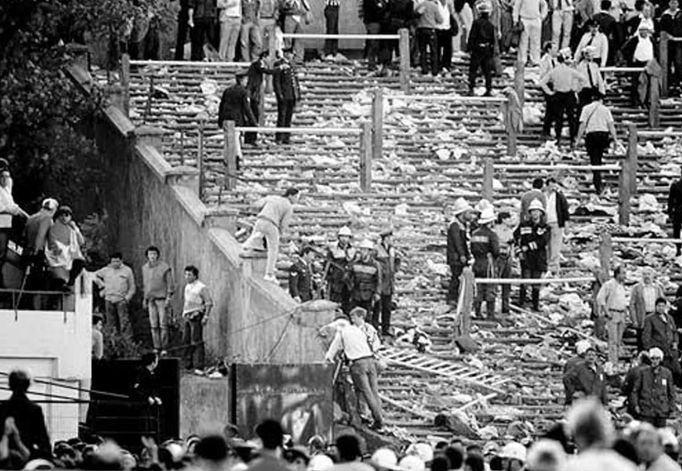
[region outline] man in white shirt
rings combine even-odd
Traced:
[[[523,31],[520,38],[520,44],[518,50],[518,60],[525,64],[528,58],[528,52],[530,46],[530,61],[532,66],[537,66],[540,60],[542,20],[544,19],[547,13],[547,5],[545,0],[514,0],[512,17],[515,24],[521,22],[523,25]]]
[[[358,410],[360,410],[360,398],[364,396],[374,418],[373,429],[381,430],[383,426],[383,417],[378,390],[378,375],[377,362],[375,356],[381,344],[375,329],[365,322],[367,312],[364,308],[356,307],[350,311],[351,324],[338,331],[324,359],[329,362],[334,362],[338,353],[342,352],[349,361],[351,377],[355,388],[358,401]]]
[[[582,37],[575,52],[574,60],[578,62],[581,58],[585,49],[591,45],[592,49],[591,60],[597,63],[601,67],[605,67],[608,59],[609,47],[608,39],[605,34],[599,31],[599,24],[596,20],[592,19],[587,21],[588,30]]]
[[[573,1],[571,0],[551,0],[553,5],[552,18],[552,44],[558,49],[569,47],[573,23],[574,10]]]
[[[184,354],[186,370],[199,369],[204,369],[205,351],[203,335],[203,327],[207,324],[213,305],[213,301],[207,286],[198,279],[199,271],[195,266],[189,265],[184,269],[184,277],[186,282],[184,290],[183,310],[182,314],[183,320],[183,344],[186,348]]]
[[[234,62],[235,52],[240,33],[242,21],[242,5],[241,0],[218,0],[217,5],[220,10],[219,14],[220,26],[220,32],[219,55],[222,60],[229,62]]]
[[[570,218],[568,203],[563,193],[559,190],[557,180],[553,177],[546,179],[546,222],[550,229],[550,242],[548,246],[548,264],[549,270],[556,273],[560,266],[560,262],[564,231],[566,223]]]

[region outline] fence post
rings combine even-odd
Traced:
[[[655,82],[655,80],[650,79],[649,82],[649,91],[648,89],[649,103],[648,124],[650,128],[658,127],[660,123],[660,99],[661,99],[659,87]]]
[[[494,170],[492,158],[488,157],[484,160],[483,187],[483,198],[493,203],[493,174]]]
[[[517,59],[516,63],[514,79],[514,87],[516,91],[520,104],[523,107],[525,99],[525,64],[521,61]]]
[[[371,190],[372,168],[372,142],[371,125],[368,121],[364,121],[361,123],[360,146],[360,186],[362,191],[367,192]]]
[[[619,224],[625,226],[629,226],[630,216],[631,181],[630,162],[627,158],[621,162],[621,170],[619,178],[618,204]]]
[[[637,194],[637,178],[638,156],[638,152],[637,148],[638,142],[637,129],[635,123],[628,123],[628,142],[626,156],[627,161],[628,161],[630,177],[630,192],[633,196]]]
[[[121,85],[123,89],[123,110],[126,117],[130,116],[129,115],[130,87],[130,57],[128,53],[123,53],[121,60]]]
[[[236,183],[235,177],[236,171],[236,135],[235,122],[231,120],[224,122],[224,157],[226,173],[224,183],[225,188],[229,191],[235,189]]]
[[[607,278],[611,270],[612,248],[612,242],[611,233],[605,232],[601,234],[599,249],[599,260],[601,269],[605,274]]]
[[[199,177],[198,175],[199,183],[199,192],[198,197],[202,202],[204,197],[205,181],[204,154],[204,142],[205,120],[201,119],[199,123],[198,148],[198,161]]]
[[[372,133],[373,137],[372,142],[372,156],[374,159],[378,159],[382,157],[383,149],[383,88],[378,87],[374,89],[372,108]]]
[[[660,37],[659,50],[659,60],[662,71],[661,84],[661,98],[668,98],[668,89],[669,69],[668,65],[669,43],[669,35],[666,31],[661,31]]]
[[[507,156],[516,156],[517,150],[517,142],[518,138],[517,129],[512,122],[507,123],[506,120],[513,114],[512,112],[514,104],[513,96],[507,96],[506,110],[503,104],[503,118],[505,121],[505,127],[507,131]]]
[[[406,27],[399,29],[399,42],[400,64],[400,85],[402,93],[409,93],[410,85],[410,54],[409,35],[409,31]]]

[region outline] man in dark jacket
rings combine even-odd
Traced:
[[[662,350],[664,354],[663,365],[669,369],[674,376],[679,376],[680,370],[677,360],[678,358],[678,338],[675,321],[667,312],[667,300],[664,298],[657,298],[655,306],[655,312],[645,318],[642,333],[642,345],[644,349],[650,349],[656,347]]]
[[[292,264],[289,275],[289,290],[292,297],[299,302],[307,302],[313,298],[312,264],[315,252],[312,247],[306,246],[301,251],[301,255],[297,261]]]
[[[480,17],[473,22],[468,40],[467,48],[470,54],[469,75],[469,93],[473,96],[478,68],[482,70],[485,80],[485,85],[486,89],[485,96],[490,96],[492,92],[492,75],[494,68],[494,63],[495,39],[496,35],[495,28],[489,18],[491,6],[487,1],[483,1],[477,4]]]
[[[473,273],[476,278],[493,278],[496,276],[495,271],[496,261],[500,253],[499,242],[497,234],[492,230],[491,225],[496,219],[494,212],[492,208],[486,208],[481,214],[479,221],[479,227],[472,233],[471,240],[471,252],[474,258]],[[486,302],[487,317],[493,319],[495,316],[495,285],[485,284],[477,284],[474,305],[476,316],[480,318],[481,310],[481,306],[484,298]]]
[[[381,34],[398,34],[399,30],[403,28],[408,28],[414,16],[414,4],[413,0],[392,0],[388,3],[384,20],[381,26]],[[398,48],[398,40],[384,40],[380,42],[379,60],[381,64],[383,73],[388,74],[388,68],[391,64],[393,52],[399,53]]]
[[[637,357],[636,362],[628,371],[623,381],[621,388],[621,392],[627,399],[627,412],[631,415],[636,415],[635,408],[635,404],[630,403],[630,396],[636,383],[641,376],[643,370],[650,365],[650,360],[647,351],[641,351]]]
[[[682,37],[682,10],[679,9],[679,0],[670,0],[667,10],[662,13],[660,20],[660,29],[665,32],[674,37]],[[682,78],[682,44],[676,41],[668,41],[669,55],[669,68],[673,72],[670,74],[669,87],[674,87],[679,86]]]
[[[260,54],[259,58],[250,65],[247,74],[247,80],[246,89],[248,94],[251,110],[254,117],[254,126],[258,126],[261,122],[261,114],[263,83],[263,78],[264,74],[270,74],[273,72],[267,66],[265,61],[270,51],[265,51]],[[257,132],[246,132],[244,139],[245,144],[256,145]]]
[[[29,450],[31,458],[45,458],[51,456],[50,440],[48,435],[42,410],[40,406],[32,402],[27,396],[27,392],[30,386],[31,380],[27,372],[19,370],[13,370],[9,376],[9,387],[12,392],[11,398],[0,405],[0,424],[4,424],[8,416],[13,418],[23,443]]]
[[[363,20],[366,28],[367,34],[380,34],[381,30],[381,26],[385,21],[387,9],[387,0],[363,0],[362,7]],[[376,70],[379,57],[379,40],[373,39],[366,39],[366,54],[370,71]]]
[[[554,177],[551,177],[546,180],[546,222],[550,230],[550,241],[548,247],[548,265],[550,271],[555,272],[559,270],[564,231],[566,223],[570,218],[568,202],[562,192],[558,189],[558,185]]]
[[[515,231],[514,236],[519,252],[522,274],[522,278],[540,279],[547,270],[547,247],[550,235],[548,226],[544,221],[545,208],[540,200],[533,200],[529,206],[530,220],[521,223]],[[534,311],[539,311],[539,301],[540,285],[534,284],[532,288],[532,303]],[[524,307],[526,300],[526,284],[521,284],[519,298],[519,307]]]
[[[373,313],[372,322],[373,326],[378,329],[380,319],[382,336],[387,336],[391,335],[390,328],[390,324],[393,300],[395,278],[395,274],[400,267],[401,260],[400,256],[395,248],[392,244],[392,239],[393,233],[392,229],[386,229],[380,233],[381,240],[377,247],[377,252],[376,259],[381,268],[382,276],[382,281],[380,287],[380,302],[376,305]],[[381,319],[378,318],[381,313]]]
[[[672,223],[673,233],[673,238],[680,238],[680,234],[682,226],[682,178],[671,184],[668,197],[668,202],[667,213]],[[677,250],[677,256],[679,256],[682,250],[682,244],[676,244]]]
[[[599,31],[603,33],[606,37],[609,45],[608,52],[607,65],[613,65],[616,53],[622,45],[622,37],[621,26],[613,15],[610,13],[612,6],[611,0],[601,0],[600,11],[593,16],[599,27]]]
[[[365,309],[367,313],[373,312],[373,305],[380,300],[380,288],[382,281],[382,275],[381,268],[373,256],[374,245],[368,240],[364,240],[358,247],[359,253],[350,265],[350,283],[351,303],[352,307],[361,307]]]
[[[252,111],[249,101],[248,93],[243,85],[245,73],[239,73],[235,75],[235,84],[225,90],[222,96],[219,108],[218,123],[219,128],[223,128],[224,121],[234,121],[236,127],[251,125],[255,125],[257,121]],[[237,150],[237,169],[240,169],[240,157],[241,149],[238,141],[235,147]]]
[[[327,257],[325,272],[325,278],[328,284],[328,296],[330,301],[338,303],[344,313],[348,313],[350,309],[350,291],[347,283],[346,276],[349,264],[355,257],[355,248],[351,245],[352,233],[349,227],[345,226],[338,231],[338,242],[332,245],[327,248]]]
[[[189,16],[190,0],[180,0],[178,14],[177,23],[176,44],[174,54],[174,60],[179,61],[184,60],[184,52],[187,35],[189,28]]]
[[[464,268],[470,263],[469,235],[469,223],[474,219],[474,211],[467,201],[462,198],[458,198],[455,202],[453,212],[455,219],[448,228],[447,237],[447,262],[451,270],[452,275],[448,295],[448,300],[452,305],[458,303],[460,278]]]
[[[191,61],[200,61],[204,59],[204,54],[203,47],[206,40],[211,34],[211,30],[214,26],[217,16],[217,4],[216,0],[189,0],[188,23],[190,27],[191,45]]]
[[[301,97],[300,92],[300,88],[296,72],[291,62],[293,51],[292,49],[284,49],[283,56],[280,60],[276,61],[273,67],[273,86],[277,102],[277,108],[278,114],[277,123],[277,127],[291,127],[292,118],[294,109]],[[290,140],[290,133],[277,133],[275,139],[276,143],[289,144]]]
[[[605,379],[603,371],[601,367],[597,362],[597,355],[595,350],[592,346],[585,352],[585,361],[577,365],[573,371],[574,393],[579,393],[585,396],[598,398],[605,406],[608,402],[608,397]]]
[[[661,364],[663,357],[663,352],[658,348],[652,348],[648,353],[652,365],[643,369],[636,380],[629,400],[633,407],[638,419],[648,422],[657,427],[665,427],[667,418],[675,409],[675,389],[671,372]]]
[[[590,342],[586,340],[580,340],[575,344],[576,355],[568,360],[567,361],[564,366],[563,373],[563,379],[562,377],[565,393],[565,404],[567,405],[571,404],[575,391],[574,370],[580,365],[584,363],[586,353],[592,346]]]

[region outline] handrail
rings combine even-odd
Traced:
[[[664,131],[646,130],[642,131],[638,130],[637,133],[638,137],[682,137],[682,131]]]
[[[594,281],[595,277],[568,277],[564,278],[541,278],[537,279],[519,278],[475,278],[475,284],[543,284],[566,283],[577,283]]]
[[[321,134],[344,135],[358,135],[362,134],[362,130],[357,128],[337,128],[315,127],[304,128],[302,127],[252,127],[239,126],[234,129],[240,132],[280,133],[309,134]]]
[[[600,171],[620,170],[621,166],[617,164],[589,165],[554,164],[494,164],[494,169],[509,170],[567,170],[578,171],[582,170],[587,171],[602,170]]]
[[[418,95],[396,94],[387,94],[383,96],[387,99],[418,100],[423,101],[445,101],[470,102],[480,102],[503,103],[507,101],[507,99],[503,97],[482,97],[451,95]]]
[[[118,394],[109,392],[90,389],[61,384],[53,381],[48,381],[44,379],[36,378],[32,378],[31,381],[38,384],[44,384],[64,389],[75,390],[93,395],[105,396],[113,398],[122,399],[129,399],[130,397],[126,395]],[[0,371],[0,376],[8,376],[11,374],[4,371]]]
[[[156,66],[160,67],[169,66],[201,67],[207,66],[212,67],[246,67],[251,64],[248,62],[234,62],[212,61],[188,61],[166,60],[129,60],[129,65]]]
[[[642,72],[646,67],[623,67],[609,66],[604,67],[600,67],[600,71],[604,73],[615,73],[620,72],[625,73]]]
[[[281,36],[284,38],[299,39],[365,39],[388,40],[396,40],[400,39],[400,34],[335,34],[313,33],[285,33]]]
[[[650,243],[665,243],[678,244],[682,243],[682,238],[658,238],[636,237],[611,237],[612,242],[629,243],[643,243],[641,242]]]

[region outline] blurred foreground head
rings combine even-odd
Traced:
[[[570,435],[572,435],[579,451],[581,451],[591,448],[608,447],[614,438],[614,430],[611,421],[602,405],[595,398],[587,398],[577,402],[569,411],[567,417],[567,428]]]

